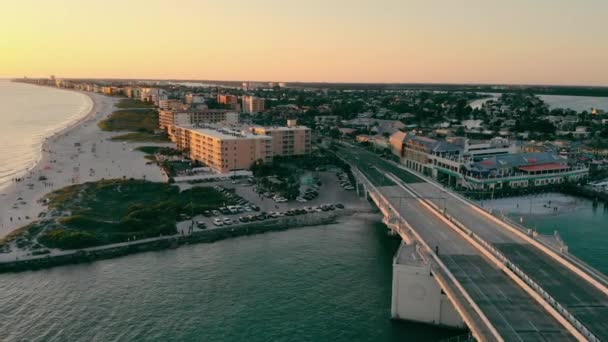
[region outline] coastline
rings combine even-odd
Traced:
[[[159,169],[149,165],[139,152],[133,151],[135,147],[151,143],[131,143],[111,141],[107,139],[122,132],[103,132],[97,126],[97,122],[105,118],[115,110],[114,105],[119,99],[96,94],[76,91],[90,99],[90,108],[87,113],[49,135],[41,144],[39,157],[34,166],[24,171],[21,182],[12,182],[0,189],[0,201],[7,204],[0,207],[0,238],[14,230],[30,223],[42,215],[45,209],[40,200],[43,196],[52,191],[69,185],[106,178],[145,178],[156,182],[163,179]]]
[[[220,240],[243,236],[281,231],[289,229],[302,228],[324,225],[330,225],[338,223],[341,218],[345,218],[364,213],[362,210],[348,209],[338,211],[325,212],[297,217],[285,217],[262,222],[240,224],[229,227],[221,227],[202,230],[198,229],[188,236],[179,234],[135,241],[74,250],[61,251],[50,255],[31,255],[14,260],[3,260],[0,253],[0,274],[30,270],[45,269],[65,265],[92,262],[98,260],[109,259],[138,253],[178,248],[180,246],[189,244],[212,243]]]
[[[12,178],[22,178],[29,172],[33,170],[41,163],[44,153],[44,149],[48,139],[61,135],[73,129],[89,117],[95,112],[95,103],[91,97],[85,92],[67,89],[53,88],[53,90],[77,93],[83,96],[87,103],[87,108],[81,110],[70,117],[61,125],[51,130],[43,132],[40,140],[35,159],[31,164],[20,170],[18,170],[8,176],[12,176]],[[8,182],[4,184],[0,184],[0,192],[3,191],[13,183]],[[28,84],[29,86],[52,88],[40,85]]]

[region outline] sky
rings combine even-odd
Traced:
[[[127,78],[342,82],[555,84],[608,85],[608,0],[368,0],[114,0],[0,0],[0,77],[53,76],[71,78]]]

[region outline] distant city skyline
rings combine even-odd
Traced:
[[[608,85],[608,44],[603,43],[608,2],[599,0],[551,0],[495,2],[478,0],[454,1],[385,0],[372,3],[364,0],[309,1],[295,4],[276,0],[231,0],[219,2],[184,0],[177,4],[167,0],[94,2],[70,0],[23,1],[4,4],[0,17],[0,28],[3,38],[0,42],[0,77],[31,77],[102,78],[236,80],[299,82],[372,83],[447,83],[567,85]]]

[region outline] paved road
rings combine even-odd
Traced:
[[[428,245],[439,247],[440,258],[459,281],[505,340],[512,341],[568,341],[573,340],[572,336],[556,321],[545,313],[539,305],[500,270],[491,264],[463,239],[436,216],[428,213],[418,200],[413,198],[401,188],[395,185],[378,186],[381,193],[421,236]],[[368,177],[377,175],[373,167],[363,168],[359,169]]]
[[[514,263],[530,276],[554,298],[563,305],[580,321],[601,339],[608,339],[608,299],[604,294],[572,272],[559,264],[547,255],[521,239],[509,233],[495,222],[475,211],[469,204],[447,194],[442,190],[374,154],[359,148],[338,149],[349,160],[360,166],[369,168],[373,165],[379,173],[383,171],[393,174],[418,192],[421,196],[430,198],[434,203],[440,207],[446,206],[448,213],[457,219],[485,240],[493,244]]]

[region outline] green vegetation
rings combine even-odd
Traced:
[[[129,109],[127,110],[118,110],[114,112],[105,120],[99,121],[98,126],[105,131],[123,131],[146,132],[153,132],[159,127],[158,112],[153,109]]]
[[[49,220],[35,222],[4,238],[4,243],[17,239],[27,239],[31,245],[36,237],[39,243],[49,248],[76,249],[126,241],[130,239],[139,239],[177,233],[175,225],[178,219],[183,219],[223,205],[232,204],[232,201],[216,190],[208,187],[195,187],[181,192],[177,186],[140,180],[122,180],[114,179],[69,186],[48,194],[49,210],[54,216]]]
[[[122,109],[143,108],[154,108],[154,107],[153,103],[140,101],[141,100],[126,98],[128,99],[122,99],[117,103],[115,105],[116,108]]]
[[[142,142],[156,142],[161,143],[170,141],[165,134],[156,134],[145,132],[135,132],[114,136],[109,140],[116,141]]]
[[[177,156],[182,155],[182,152],[176,149],[170,147],[154,146],[140,146],[142,147],[137,147],[135,150],[151,155],[156,154],[160,154],[166,156]]]
[[[116,141],[145,142],[170,142],[165,134],[156,134],[155,132],[159,124],[157,111],[153,109],[128,109],[124,110],[118,110],[114,112],[105,120],[100,121],[98,125],[102,131],[125,131],[131,133],[128,133],[112,137],[111,140]]]
[[[166,160],[161,162],[160,163],[160,167],[170,176],[168,177],[173,177],[177,176],[179,172],[186,171],[194,167],[200,166],[197,162],[193,163],[188,161],[172,161]]]

